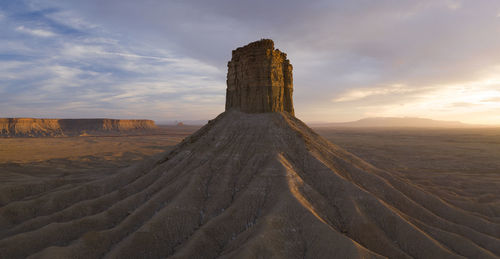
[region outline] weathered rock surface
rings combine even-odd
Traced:
[[[248,44],[243,47],[238,48],[232,52],[232,59],[228,63],[226,103],[226,111],[233,108],[248,113],[279,112],[284,111],[294,115],[294,111],[292,98],[293,90],[292,67],[286,55],[278,49],[274,49],[274,42],[269,39],[265,39]]]
[[[107,119],[46,119],[24,118],[0,118],[0,136],[7,137],[32,137],[55,136],[71,136],[85,134],[96,134],[103,133],[122,132],[140,130],[146,130],[156,128],[154,121],[150,120],[129,120]]]

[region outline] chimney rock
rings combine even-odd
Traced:
[[[226,103],[226,110],[235,109],[249,113],[279,112],[284,111],[294,115],[292,95],[293,91],[292,66],[284,53],[277,49],[274,49],[274,42],[269,39],[262,39],[262,40],[251,43],[243,47],[238,48],[232,52],[232,59],[228,63]]]

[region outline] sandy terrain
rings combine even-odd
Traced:
[[[500,253],[500,224],[496,192],[487,185],[485,193],[474,196],[475,192],[468,189],[455,199],[439,197],[449,191],[439,191],[438,183],[443,190],[456,183],[464,182],[464,173],[446,174],[447,182],[431,174],[430,164],[418,164],[433,157],[417,159],[418,155],[433,154],[439,158],[458,159],[446,153],[462,135],[442,141],[453,143],[439,149],[433,134],[383,133],[337,132],[330,130],[322,133],[330,139],[339,138],[347,149],[381,167],[373,166],[317,135],[298,120],[284,113],[246,114],[231,111],[225,113],[166,153],[154,155],[117,172],[82,182],[47,188],[29,196],[5,199],[0,211],[0,257],[15,258],[162,258],[171,256],[175,258],[329,258],[333,255],[342,258],[497,258]],[[139,139],[131,139],[130,152],[138,157],[155,154],[154,136],[138,148]],[[411,173],[417,167],[427,169],[423,176],[410,179]],[[412,140],[402,145],[396,139],[381,141],[391,135]],[[493,197],[480,206],[473,201],[483,195]],[[417,155],[404,156],[408,147],[418,147]],[[476,150],[482,146],[473,139],[468,144]],[[486,136],[479,134],[478,138],[496,139],[495,134]],[[88,148],[98,157],[100,148]],[[476,158],[489,159],[479,150]],[[495,185],[498,179],[490,172],[490,179]],[[113,153],[127,152],[115,147]],[[483,149],[486,154],[491,151],[486,144]],[[495,160],[490,162],[493,169],[497,164]],[[475,184],[487,184],[483,179]],[[82,141],[68,139],[68,143]],[[81,150],[83,157],[90,154]],[[460,199],[471,199],[460,204]],[[388,171],[397,168],[409,170]],[[445,171],[456,167],[447,166]]]
[[[317,132],[329,140],[351,152],[381,169],[400,174],[411,182],[466,210],[473,211],[489,216],[498,218],[500,214],[500,128],[462,129],[413,129],[369,128],[365,129],[355,128],[315,128]]]
[[[115,173],[118,169],[126,167],[140,160],[166,151],[197,129],[198,126],[163,126],[147,135],[128,135],[106,136],[29,138],[0,138],[0,207],[14,199],[19,199],[62,186],[69,186],[95,179]]]

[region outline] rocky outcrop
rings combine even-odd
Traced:
[[[0,118],[0,136],[14,137],[15,136],[25,137],[32,136],[60,136],[64,134],[57,119],[45,119],[23,118]]]
[[[226,110],[235,109],[249,113],[277,112],[286,111],[294,116],[294,111],[292,98],[293,90],[292,67],[286,55],[278,49],[274,49],[274,42],[269,39],[262,39],[262,40],[251,43],[243,47],[238,48],[232,52],[232,59],[228,63],[226,102]]]
[[[107,119],[60,119],[59,122],[64,131],[71,132],[86,131],[90,132],[95,131],[107,131],[105,132],[114,131],[123,131],[140,130],[156,128],[154,121],[150,120],[129,120]]]
[[[24,118],[0,118],[0,136],[5,137],[34,137],[57,136],[76,136],[84,134],[92,134],[113,133],[146,130],[156,128],[154,121],[150,120],[129,120],[107,119],[46,119]]]

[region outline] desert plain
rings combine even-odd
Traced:
[[[329,140],[379,168],[400,175],[401,177],[427,191],[433,193],[457,206],[495,219],[499,223],[500,206],[500,128],[477,128],[465,129],[447,128],[443,129],[431,128],[315,128],[316,132]]]
[[[14,200],[18,200],[24,197],[40,194],[55,188],[69,187],[76,184],[96,179],[116,173],[120,169],[126,167],[160,153],[168,151],[171,147],[196,130],[200,126],[168,126],[164,125],[155,130],[142,133],[99,136],[44,137],[0,138],[0,207]]]
[[[314,127],[313,129],[323,137],[377,167],[395,174],[461,208],[500,222],[500,128],[473,128],[465,129],[443,128],[378,128]],[[116,173],[120,169],[166,152],[202,126],[160,126],[156,131],[145,134],[105,136],[21,138],[0,138],[0,205],[60,188],[67,188],[76,184],[96,179]]]

